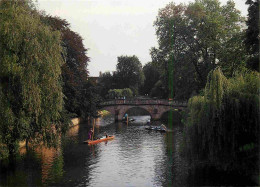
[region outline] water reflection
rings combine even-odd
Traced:
[[[44,184],[52,186],[99,186],[97,187],[108,186],[179,186],[185,184],[185,173],[184,169],[185,163],[180,156],[178,150],[182,135],[181,133],[182,129],[176,127],[172,133],[164,133],[148,131],[145,128],[146,123],[150,116],[132,116],[136,120],[130,124],[120,123],[114,123],[112,117],[107,116],[96,120],[95,127],[95,135],[104,135],[105,132],[110,135],[115,135],[115,139],[111,141],[105,142],[90,146],[82,143],[87,139],[87,133],[92,124],[82,124],[71,128],[69,132],[65,136],[61,138],[61,143],[58,149],[42,147],[39,147],[34,150],[21,150],[21,159],[17,162],[13,168],[7,164],[5,171],[1,165],[0,182],[0,186],[40,186]],[[154,126],[162,122],[152,123]]]

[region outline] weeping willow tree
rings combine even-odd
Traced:
[[[204,92],[201,96],[196,96],[190,99],[188,105],[188,114],[184,131],[185,135],[185,150],[186,154],[192,161],[199,160],[203,160],[227,170],[238,170],[251,172],[256,172],[258,168],[258,150],[259,146],[258,142],[259,128],[259,73],[255,72],[251,72],[239,73],[231,79],[227,79],[223,74],[220,68],[218,68],[208,74],[207,83]]]
[[[0,94],[0,137],[1,145],[6,145],[9,154],[14,154],[17,150],[17,142],[23,140],[35,142],[43,142],[48,145],[54,145],[57,139],[57,136],[62,126],[60,121],[63,107],[63,97],[61,83],[61,66],[63,62],[61,54],[62,53],[60,32],[51,32],[49,27],[41,23],[39,15],[31,2],[26,0],[15,1],[0,0]]]

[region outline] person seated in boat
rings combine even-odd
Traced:
[[[90,130],[88,134],[88,140],[91,140],[93,135],[93,129],[91,127]]]
[[[147,120],[147,125],[150,125],[150,119]]]
[[[105,137],[108,138],[108,136],[106,132],[105,133]]]

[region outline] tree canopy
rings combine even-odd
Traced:
[[[118,58],[118,62],[116,68],[116,77],[119,88],[131,88],[135,95],[139,94],[138,93],[138,90],[141,85],[143,84],[144,80],[144,76],[142,70],[142,65],[138,58],[135,56],[119,56]]]
[[[54,144],[56,140],[56,134],[60,131],[62,126],[61,121],[63,106],[63,101],[61,71],[61,67],[64,63],[61,55],[63,52],[61,44],[61,35],[59,31],[54,32],[47,26],[42,23],[39,15],[30,1],[11,1],[1,0],[0,5],[0,83],[0,138],[3,143],[7,145],[10,155],[16,151],[15,146],[18,141],[28,139],[36,141],[42,141],[48,145]]]
[[[258,72],[247,72],[247,71],[238,73],[232,78],[226,78],[219,67],[210,72],[207,79],[207,83],[201,96],[194,96],[189,100],[184,132],[185,136],[185,152],[192,161],[194,158],[202,160],[206,160],[210,163],[222,169],[231,171],[236,170],[244,175],[251,175],[258,171],[259,153],[259,96],[258,92],[259,74]]]
[[[153,62],[151,62],[147,63],[143,68],[143,71],[145,79],[144,82],[141,92],[144,94],[149,94],[150,96],[152,88],[154,87],[156,83],[159,79],[160,78],[160,74],[156,66],[151,63]]]
[[[112,89],[119,89],[130,88],[132,91],[134,95],[138,95],[140,90],[143,85],[144,81],[144,76],[142,68],[142,65],[138,58],[139,57],[133,56],[119,56],[118,58],[118,62],[116,67],[116,71],[111,74],[110,72],[106,72],[100,75],[99,80],[99,84],[102,88],[101,89],[101,93],[100,93],[103,97],[107,95],[109,90]]]
[[[63,88],[63,92],[65,96],[64,100],[65,104],[65,109],[70,113],[76,114],[78,116],[84,118],[91,116],[95,116],[96,108],[99,101],[99,97],[97,94],[98,90],[88,81],[88,75],[87,66],[90,59],[87,55],[87,50],[84,46],[82,37],[77,33],[70,29],[70,24],[65,20],[58,17],[54,17],[50,16],[42,15],[43,22],[52,27],[52,31],[60,31],[62,38],[62,47],[65,52],[63,55],[65,62],[62,67]]]
[[[249,5],[248,10],[248,19],[246,22],[246,23],[248,27],[246,31],[246,37],[245,42],[247,51],[249,55],[249,58],[247,62],[248,67],[259,72],[259,0],[247,0],[246,3],[247,4]]]
[[[100,93],[100,94],[104,99],[107,96],[108,92],[110,89],[114,89],[115,87],[115,83],[113,74],[112,74],[109,72],[106,72],[102,73],[99,77],[99,84],[101,88]]]
[[[159,48],[152,48],[151,51],[152,60],[157,66],[163,76],[162,82],[167,90],[169,90],[169,81],[172,81],[174,96],[176,98],[189,98],[193,91],[197,92],[205,86],[207,74],[217,66],[221,66],[225,75],[232,76],[236,70],[239,70],[244,67],[244,50],[241,38],[243,20],[239,11],[235,9],[235,5],[233,1],[228,1],[226,5],[221,6],[219,0],[197,0],[187,5],[181,4],[177,5],[173,3],[168,4],[167,6],[159,11],[156,21],[154,23],[156,29],[156,33],[158,38]],[[186,89],[182,86],[185,85]]]

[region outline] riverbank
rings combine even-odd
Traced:
[[[72,118],[71,120],[71,124],[69,126],[70,128],[78,125],[82,122],[82,119],[80,118]],[[24,148],[26,145],[26,141],[20,141],[19,144],[19,149]]]
[[[98,111],[98,116],[102,117],[105,116],[109,115],[111,113],[105,110],[101,110],[103,111]]]

